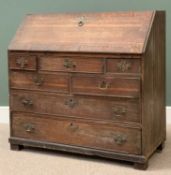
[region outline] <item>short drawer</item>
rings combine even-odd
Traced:
[[[11,88],[18,89],[38,90],[42,91],[59,92],[63,92],[67,93],[69,90],[69,79],[67,75],[65,74],[46,74],[30,72],[18,72],[12,71],[10,74],[10,82]]]
[[[12,136],[16,137],[49,142],[65,144],[87,147],[104,150],[119,152],[135,154],[141,154],[141,132],[139,129],[122,127],[113,125],[109,125],[98,123],[94,123],[86,121],[80,120],[69,119],[60,117],[56,119],[46,115],[46,118],[40,117],[39,115],[23,114],[20,113],[16,114],[14,113],[12,117]]]
[[[17,93],[12,93],[11,100],[11,109],[14,111],[32,112],[36,113],[57,115],[70,116],[77,118],[83,118],[93,120],[104,120],[112,122],[118,121],[125,122],[136,122],[140,123],[141,119],[139,113],[140,110],[139,101],[134,99],[106,98],[101,97],[83,96],[56,95],[53,94],[51,95],[43,93],[37,93],[31,92],[29,93],[19,92]]]
[[[47,56],[43,57],[43,56],[39,58],[39,64],[40,62],[39,69],[42,71],[57,71],[72,72],[76,72],[93,73],[102,73],[103,71],[104,66],[103,59],[97,58],[89,58],[73,57],[69,57]]]
[[[15,70],[24,70],[35,71],[37,68],[37,59],[35,55],[22,53],[11,53],[13,54],[9,54],[9,68]]]
[[[125,74],[123,73],[130,74],[137,74],[141,73],[141,68],[140,59],[128,59],[124,58],[126,59],[107,59],[106,64],[106,71],[109,73],[118,73]]]
[[[72,78],[72,92],[75,94],[85,94],[94,95],[109,96],[128,97],[139,97],[140,91],[140,80],[139,78],[131,77],[119,77],[99,76],[90,76],[78,75],[80,76],[74,75]]]

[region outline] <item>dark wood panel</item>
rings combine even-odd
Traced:
[[[22,53],[9,53],[9,67],[10,69],[19,70],[28,70],[35,71],[37,68],[37,60],[35,55],[33,55],[26,53],[28,54]]]
[[[162,144],[166,138],[166,119],[165,108],[166,104],[165,99],[165,12],[160,12],[156,12],[154,19],[154,21],[151,32],[149,37],[149,41],[147,45],[147,49],[144,56],[144,73],[142,86],[143,88],[143,115],[142,119],[143,129],[142,141],[143,145],[143,155],[150,156],[158,146]]]
[[[141,72],[141,67],[140,60],[138,59],[127,59],[123,58],[121,59],[107,59],[107,66],[106,71],[110,73],[113,73],[130,74],[128,73],[133,74],[140,74]]]
[[[45,71],[57,71],[74,72],[79,72],[98,73],[102,73],[104,68],[104,63],[103,59],[100,59],[88,57],[79,58],[81,57],[69,57],[71,56],[65,57],[60,57],[56,55],[56,57],[53,53],[52,55],[47,55],[40,57],[39,62],[40,62],[39,67],[40,70]]]
[[[10,80],[11,88],[19,89],[36,90],[43,91],[58,92],[62,92],[66,93],[69,92],[69,76],[66,74],[44,74],[40,73],[24,72],[14,72],[14,71],[10,73]]]
[[[118,127],[112,126],[114,127],[108,127],[110,126],[100,124],[96,125],[96,123],[85,122],[77,120],[70,120],[62,118],[58,118],[58,120],[54,119],[49,119],[40,117],[33,117],[28,114],[27,115],[13,114],[12,121],[12,135],[15,137],[28,138],[26,139],[45,141],[74,145],[108,150],[112,151],[129,153],[140,154],[141,152],[141,134],[140,130],[132,129]]]
[[[62,151],[69,153],[83,154],[86,155],[91,156],[95,156],[107,158],[126,161],[144,163],[147,161],[145,157],[143,155],[139,155],[123,153],[120,152],[120,153],[112,151],[98,150],[99,149],[88,148],[77,146],[61,144],[53,143],[42,141],[23,139],[24,138],[11,137],[9,140],[11,144],[12,147],[17,147],[21,148],[23,146],[35,147],[47,149]]]
[[[110,96],[129,97],[139,97],[140,93],[140,79],[138,78],[130,78],[122,77],[102,76],[86,76],[82,75],[76,76],[78,75],[73,75],[72,80],[72,92],[75,94],[85,94],[94,95],[96,94],[104,96]]]
[[[136,122],[140,123],[141,120],[139,104],[139,101],[135,99],[110,98],[96,97],[96,98],[89,96],[73,96],[59,95],[40,93],[39,94],[31,92],[25,92],[18,91],[17,93],[13,93],[11,100],[11,110],[16,111],[22,111],[40,113],[46,113],[50,114],[71,116],[85,118],[93,120],[111,120],[111,122],[119,121],[122,122]],[[23,103],[25,101],[31,102],[31,105]]]

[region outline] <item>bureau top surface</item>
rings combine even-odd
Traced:
[[[124,53],[133,54],[131,53],[139,54],[143,53],[146,46],[146,41],[148,38],[148,34],[151,29],[151,26],[155,12],[153,11],[146,11],[142,12],[120,12],[90,13],[71,13],[39,14],[27,15],[18,30],[10,45],[9,46],[9,50],[26,51],[44,51],[67,52],[78,52],[111,53]]]

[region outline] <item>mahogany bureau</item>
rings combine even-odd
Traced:
[[[128,161],[133,162],[136,168],[145,169],[147,168],[149,157],[158,149],[162,150],[166,135],[165,106],[165,11],[146,11],[144,12],[76,13],[50,14],[42,14],[28,15],[18,30],[9,47],[8,53],[9,61],[10,114],[10,142],[12,150],[18,150],[25,146],[38,147],[81,154],[97,156]]]

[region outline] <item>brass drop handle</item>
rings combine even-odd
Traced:
[[[24,127],[26,132],[29,133],[33,133],[35,129],[34,125],[30,123],[29,124],[25,124]]]
[[[114,140],[117,145],[122,145],[127,142],[127,136],[122,134],[117,134],[114,136]]]
[[[76,68],[76,64],[71,61],[72,60],[66,59],[65,58],[63,66],[68,69],[75,68]]]
[[[69,106],[70,108],[74,108],[78,103],[75,99],[71,98],[70,98],[65,101],[65,105]]]
[[[99,89],[104,90],[108,89],[109,87],[110,89],[110,83],[105,81],[104,79],[103,81],[101,81],[99,85]]]
[[[69,130],[73,132],[77,131],[79,128],[80,127],[76,124],[72,123],[70,123],[68,127]]]
[[[122,60],[117,63],[117,67],[120,72],[124,72],[128,71],[131,67],[131,63],[127,60]]]
[[[116,106],[112,108],[114,115],[114,117],[120,117],[125,115],[126,113],[126,107],[124,106]]]
[[[44,85],[43,84],[44,82],[44,78],[40,76],[37,76],[33,78],[34,83],[38,86]]]
[[[23,105],[26,106],[32,106],[33,104],[32,100],[27,99],[23,99],[22,102]]]
[[[18,58],[16,61],[16,63],[19,67],[20,65],[20,69],[21,67],[22,69],[26,67],[28,64],[28,60],[23,57],[20,57],[22,58]]]

